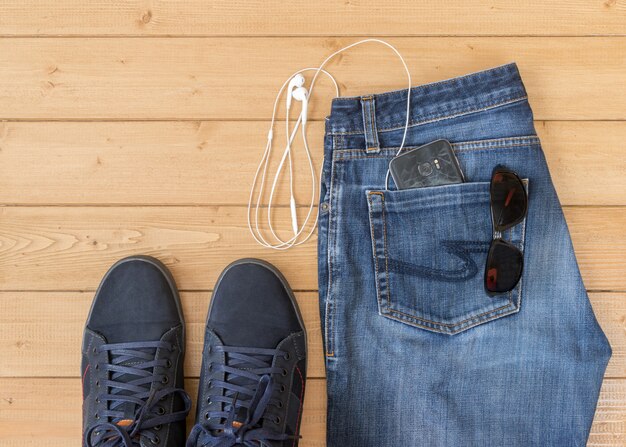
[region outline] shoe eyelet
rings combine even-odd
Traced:
[[[209,363],[208,368],[208,372],[212,372],[213,370],[213,363],[211,363],[213,362]]]
[[[154,445],[156,445],[160,443],[160,439],[158,436],[154,438],[149,441]]]
[[[280,417],[276,417],[274,420],[274,423],[277,424],[277,425],[281,423],[281,419]]]
[[[154,428],[155,431],[160,431],[162,429],[162,425],[156,425]]]
[[[208,412],[204,414],[204,418],[207,420],[208,420],[210,419],[209,414]]]
[[[100,382],[98,379],[96,382],[96,387],[100,387]]]
[[[209,396],[206,400],[206,403],[209,405],[213,404],[212,403],[211,399]]]
[[[286,391],[286,386],[283,384],[281,384],[280,388],[280,392],[283,393]]]
[[[157,415],[164,415],[165,413],[165,409],[162,407],[157,407]]]
[[[288,361],[289,359],[290,361],[290,353],[285,353],[284,358],[284,359]]]
[[[210,389],[212,385],[212,379],[208,379],[210,380],[207,380],[207,389]]]
[[[287,376],[288,372],[287,370],[283,368],[282,373],[282,375],[283,377]]]
[[[172,367],[172,363],[170,359],[167,359],[166,362],[165,366],[167,367],[165,368],[169,368],[168,369]]]
[[[97,404],[101,403],[100,399],[98,398],[96,398],[95,401]]]
[[[164,376],[162,380],[161,381],[162,384],[168,384],[169,382],[169,378],[168,376]]]
[[[280,410],[281,409],[283,408],[283,404],[282,402],[278,402],[277,406]]]
[[[95,419],[99,420],[100,419],[100,415],[97,413],[96,412],[94,416],[95,418]]]
[[[93,353],[96,354],[97,354],[97,349],[95,346],[92,350]]]
[[[96,364],[95,366],[95,370],[99,370],[100,366],[99,368],[99,364]]]

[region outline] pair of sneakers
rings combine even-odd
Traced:
[[[175,282],[166,267],[153,257],[135,256],[120,260],[108,271],[97,290],[85,328],[82,349],[83,415],[83,447],[232,447],[296,447],[298,443],[306,376],[306,335],[303,321],[293,294],[286,281],[277,269],[263,261],[252,259],[239,260],[228,266],[218,279],[207,316],[202,364],[198,388],[195,424],[187,438],[186,419],[191,407],[191,399],[184,390],[185,327],[181,304]]]

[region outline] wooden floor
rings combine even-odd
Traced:
[[[626,446],[626,0],[510,1],[459,0],[451,1],[364,0],[288,2],[275,0],[114,0],[1,0],[0,15],[0,447],[48,446],[63,447],[80,445],[81,404],[79,370],[81,332],[93,292],[107,268],[118,258],[139,253],[157,256],[170,267],[181,289],[188,326],[187,388],[193,396],[197,386],[204,322],[210,291],[221,269],[233,259],[251,255],[275,262],[295,288],[310,332],[310,366],[301,447],[325,446],[325,386],[318,312],[315,241],[283,254],[258,248],[247,233],[245,204],[252,175],[264,147],[273,98],[284,78],[300,67],[317,65],[327,54],[364,36],[382,36],[400,48],[418,85],[517,60],[524,78],[552,175],[565,210],[579,263],[595,312],[615,352],[606,373],[589,446]],[[405,77],[395,57],[383,48],[369,45],[344,54],[329,65],[345,96],[403,88]],[[332,90],[323,81],[312,102],[310,139],[318,166],[321,160],[323,123]],[[296,193],[305,201],[308,185],[302,182]]]

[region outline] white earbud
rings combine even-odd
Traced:
[[[406,63],[397,49],[385,41],[370,38],[359,41],[338,50],[330,55],[316,68],[305,68],[296,72],[283,83],[275,98],[266,147],[253,179],[248,204],[247,221],[249,230],[255,241],[264,247],[276,250],[284,250],[303,244],[310,239],[314,232],[318,219],[318,213],[314,212],[316,192],[316,180],[315,169],[306,137],[306,124],[308,112],[308,100],[313,94],[314,87],[320,74],[327,75],[334,85],[336,96],[340,96],[339,87],[335,79],[323,67],[337,55],[356,46],[371,42],[381,44],[392,50],[399,58],[407,75],[407,93],[411,88],[411,76]],[[286,103],[287,107],[285,126],[287,143],[270,188],[267,210],[267,224],[270,237],[266,237],[260,226],[261,216],[259,215],[272,152],[273,132],[279,100],[284,91],[287,95]],[[307,213],[302,224],[298,223],[296,214],[297,210],[293,187],[294,176],[291,159],[292,143],[299,129],[302,133],[302,140],[311,176],[311,195]],[[277,235],[272,222],[273,201],[278,181],[285,163],[289,166],[290,206],[294,236],[284,240]],[[293,128],[289,124],[289,110],[291,106],[292,98],[302,102],[302,110]],[[411,97],[409,92],[406,103],[406,116],[403,137],[397,155],[401,152],[405,144],[409,124]],[[307,90],[304,86],[305,80],[301,73],[312,70],[314,74]],[[385,180],[386,190],[390,173],[388,168]],[[255,194],[258,181],[259,186],[257,195]]]
[[[304,87],[297,87],[292,94],[293,98],[297,100],[302,102],[302,110],[301,114],[302,120],[302,124],[305,125],[307,121],[308,101],[308,90]]]
[[[305,82],[305,78],[302,74],[298,73],[290,80],[287,91],[287,97],[286,101],[287,109],[289,110],[291,106],[292,96],[294,89],[300,88],[304,86]]]

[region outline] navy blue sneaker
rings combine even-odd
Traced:
[[[178,293],[173,279],[165,266],[153,258],[137,256],[120,260],[108,271],[97,290],[85,328],[82,349],[83,413],[83,445],[87,447],[143,447],[147,446],[176,447],[184,445],[186,432],[185,420],[190,408],[190,399],[183,390],[184,322]]]
[[[295,298],[284,277],[270,264],[256,259],[242,259],[227,267],[216,284],[207,318],[202,366],[198,396],[196,423],[187,442],[187,447],[294,447],[298,444],[306,377],[306,332]]]

